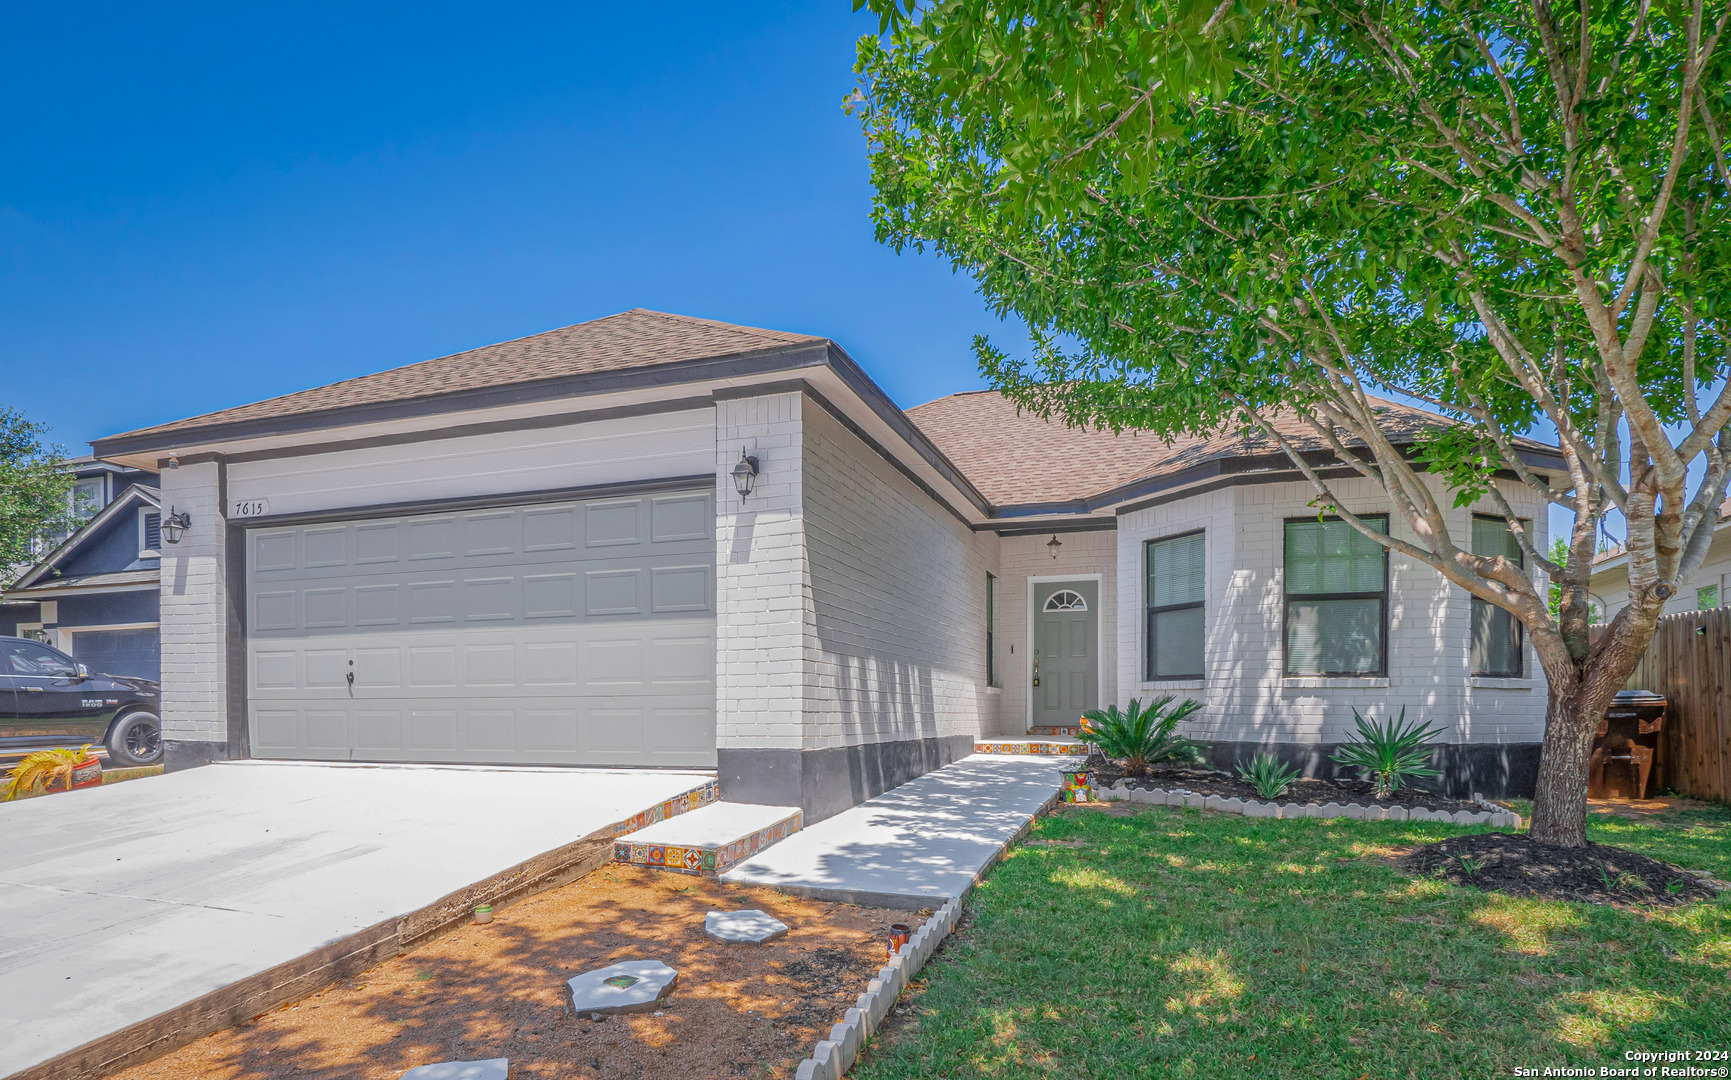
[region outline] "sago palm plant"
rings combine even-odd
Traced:
[[[1376,784],[1375,795],[1377,799],[1390,798],[1410,777],[1439,777],[1442,772],[1426,766],[1432,751],[1422,746],[1442,731],[1420,723],[1406,724],[1404,706],[1397,718],[1380,724],[1369,721],[1353,710],[1359,736],[1330,757],[1336,763],[1371,774]]]
[[[19,797],[50,789],[57,783],[70,788],[71,775],[76,766],[90,758],[92,747],[88,744],[77,750],[65,747],[34,752],[21,759],[9,774],[5,788],[0,791],[0,801],[11,801]]]
[[[1097,746],[1107,757],[1120,760],[1126,776],[1144,776],[1150,765],[1170,761],[1197,763],[1203,761],[1199,744],[1173,733],[1177,724],[1201,706],[1199,701],[1187,700],[1168,711],[1166,707],[1175,699],[1170,695],[1159,699],[1145,709],[1133,698],[1122,713],[1116,705],[1083,713],[1082,739]]]
[[[1300,774],[1297,768],[1286,766],[1273,754],[1267,751],[1258,751],[1248,764],[1236,761],[1235,767],[1240,777],[1253,786],[1261,798],[1271,800],[1283,796]]]

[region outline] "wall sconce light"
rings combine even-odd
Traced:
[[[1058,558],[1062,543],[1054,534],[1046,545],[1050,551],[1051,555],[1054,560]]]
[[[759,471],[759,463],[757,458],[747,455],[742,448],[740,461],[730,471],[736,490],[742,498],[749,496],[753,490]]]
[[[161,530],[164,540],[169,544],[178,544],[184,534],[190,526],[190,515],[186,512],[174,512],[171,507],[171,512],[161,522]]]
[[[180,466],[177,454],[171,451],[167,459],[166,467],[171,470],[177,470]]]

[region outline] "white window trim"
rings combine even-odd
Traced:
[[[1032,727],[1032,713],[1033,703],[1031,666],[1034,653],[1034,640],[1036,623],[1035,586],[1043,583],[1092,582],[1097,584],[1096,603],[1090,612],[1096,624],[1095,698],[1102,708],[1105,704],[1102,689],[1102,649],[1100,608],[1104,606],[1104,573],[1071,573],[1051,575],[1030,575],[1026,577],[1026,597],[1025,645],[1028,668],[1023,677],[1025,716],[1024,732]]]

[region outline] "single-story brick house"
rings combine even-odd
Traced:
[[[1492,792],[1529,785],[1545,708],[1544,680],[1517,633],[1445,580],[1317,517],[1309,487],[1271,448],[1233,436],[1178,441],[1068,429],[1020,414],[995,392],[959,394],[904,412],[832,340],[638,310],[97,442],[102,458],[160,472],[164,523],[185,525],[163,552],[161,606],[165,743],[171,767],[236,756],[353,760],[715,767],[728,800],[802,806],[813,821],[970,752],[977,738],[1068,725],[1096,704],[1172,693],[1205,701],[1190,731],[1232,752],[1256,744],[1312,760],[1350,731],[1352,706],[1377,715],[1402,707],[1447,729],[1451,785]],[[1460,534],[1507,543],[1488,503],[1458,510]],[[1359,514],[1385,510],[1381,491],[1345,478],[1339,490]],[[1388,428],[1405,440],[1435,417],[1390,403]],[[1543,536],[1545,507],[1508,479],[1505,494]],[[1528,445],[1535,469],[1560,469],[1554,450]]]

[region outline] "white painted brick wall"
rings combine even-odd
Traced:
[[[995,570],[996,534],[975,534],[821,408],[806,401],[803,414],[804,522],[814,622],[806,656],[807,747],[824,747],[961,735],[977,736],[990,724],[998,695],[987,691],[984,622],[986,574]]]
[[[189,464],[160,474],[164,515],[171,510],[188,512],[192,524],[178,544],[162,546],[160,627],[162,672],[162,715],[164,739],[182,742],[224,742],[227,737],[226,682],[226,646],[227,642],[225,528],[219,496],[219,466],[214,463]]]
[[[807,741],[805,710],[808,641],[815,636],[803,517],[802,413],[811,407],[795,392],[717,402],[716,410],[717,604],[717,742],[719,748],[803,748]],[[760,472],[752,495],[741,498],[730,475],[743,450],[758,458]]]
[[[1313,491],[1306,482],[1241,486],[1123,515],[1117,535],[1119,580],[1120,701],[1170,692],[1202,699],[1206,706],[1186,728],[1195,738],[1263,742],[1335,742],[1353,731],[1352,707],[1378,718],[1400,711],[1443,727],[1452,742],[1536,742],[1542,737],[1546,684],[1529,647],[1523,680],[1473,679],[1470,674],[1470,596],[1430,568],[1390,554],[1389,669],[1386,679],[1289,679],[1282,676],[1284,519],[1312,514]],[[1203,684],[1147,684],[1143,678],[1143,542],[1206,527],[1208,571],[1206,679]],[[1388,510],[1386,494],[1369,480],[1336,480],[1335,489],[1349,509],[1363,514]],[[1546,507],[1514,483],[1501,486],[1519,514],[1532,518],[1542,549],[1546,533]],[[1458,543],[1468,544],[1471,513],[1497,513],[1494,502],[1448,511],[1450,528]],[[1397,514],[1389,515],[1396,536],[1411,534]],[[1452,505],[1452,495],[1438,493],[1439,504]]]
[[[999,679],[1003,688],[1000,712],[991,734],[1018,738],[1027,735],[1029,724],[1030,655],[1029,602],[1030,578],[1101,574],[1099,623],[1100,701],[1103,705],[1119,699],[1120,651],[1115,643],[1120,631],[1116,532],[1109,531],[1062,533],[1056,560],[1048,547],[1051,534],[1003,537],[999,542],[1000,587],[997,605]]]

